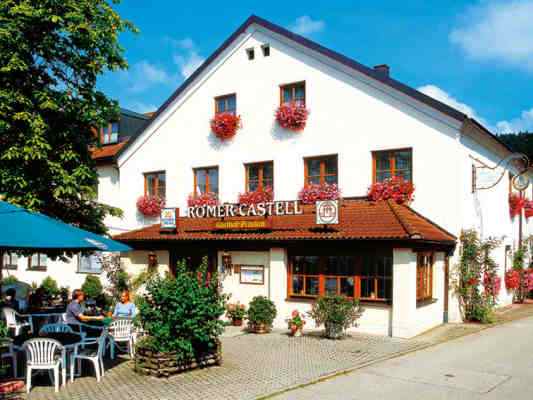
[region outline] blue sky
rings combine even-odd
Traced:
[[[268,1],[198,2],[184,2],[161,0],[154,2],[126,0],[116,8],[123,17],[132,21],[140,30],[139,35],[125,34],[120,38],[130,65],[129,71],[105,74],[99,81],[99,87],[125,107],[141,112],[155,110],[192,71],[207,57],[252,13],[290,29],[369,66],[385,63],[390,65],[393,77],[473,116],[495,132],[533,130],[533,0],[490,0],[472,1],[450,0],[417,0],[399,1],[395,0],[307,2]]]

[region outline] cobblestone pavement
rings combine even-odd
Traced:
[[[327,375],[421,347],[425,347],[429,343],[419,340],[406,340],[359,334],[354,334],[350,337],[339,341],[333,341],[311,334],[298,338],[291,338],[284,332],[274,332],[266,335],[249,334],[223,338],[223,365],[190,372],[165,379],[140,376],[133,372],[131,362],[123,359],[116,365],[108,369],[101,382],[97,383],[91,370],[82,378],[77,379],[55,394],[48,381],[43,378],[41,384],[33,388],[28,399],[55,399],[128,400],[203,399],[252,399],[312,381]]]

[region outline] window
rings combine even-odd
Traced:
[[[166,173],[163,171],[158,172],[148,173],[144,174],[145,182],[145,196],[153,197],[157,197],[163,200],[165,199],[166,191]]]
[[[47,256],[44,254],[39,253],[35,254],[31,255],[33,256],[28,257],[28,269],[37,270],[46,270],[47,266]]]
[[[392,254],[363,253],[358,255],[328,256],[291,256],[289,268],[288,295],[296,297],[315,297],[325,295],[341,295],[358,298],[370,301],[379,301],[390,302],[392,298]]]
[[[262,52],[263,52],[263,56],[266,57],[270,56],[270,46],[267,44],[265,44],[261,46]]]
[[[432,298],[433,278],[433,253],[418,253],[417,258],[417,301],[427,300]]]
[[[215,98],[215,114],[222,113],[227,113],[236,114],[236,95],[234,94],[227,95],[221,96]]]
[[[338,184],[338,167],[337,165],[338,161],[337,155],[330,156],[307,158],[304,160],[305,164],[305,185],[318,184]]]
[[[373,169],[374,171],[373,182],[382,182],[395,176],[397,177],[401,177],[406,180],[412,182],[412,153],[411,149],[404,149],[400,150],[380,151],[373,152]]]
[[[246,164],[246,191],[252,191],[263,190],[267,188],[273,189],[273,162],[261,162],[263,163]]]
[[[108,124],[108,125],[101,128],[101,132],[102,144],[109,144],[116,143],[118,142],[119,124],[118,122],[112,122]]]
[[[90,273],[99,274],[102,272],[102,268],[98,253],[87,255],[78,255],[78,273]]]
[[[206,168],[198,168],[194,169],[194,192],[196,195],[208,193],[214,193],[218,195],[219,188],[218,185],[218,167],[208,167]]]
[[[305,89],[305,82],[300,82],[298,83],[283,85],[280,87],[281,95],[280,105],[291,103],[295,103],[300,105],[305,106],[306,102]]]
[[[3,256],[3,268],[6,269],[17,269],[18,265],[18,258],[17,254],[13,253],[4,253]]]
[[[247,56],[249,60],[254,60],[255,56],[254,48],[249,48],[247,49],[246,50]]]

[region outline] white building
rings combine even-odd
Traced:
[[[401,337],[412,337],[445,321],[459,321],[460,313],[448,278],[459,255],[455,240],[463,229],[475,228],[484,236],[505,237],[495,255],[503,273],[512,249],[517,245],[518,218],[510,219],[508,201],[510,186],[505,165],[496,170],[505,177],[490,190],[473,190],[473,167],[483,164],[493,166],[512,152],[474,119],[391,78],[387,66],[370,68],[253,15],[216,50],[174,93],[152,117],[143,131],[116,152],[113,165],[100,167],[99,199],[124,211],[124,219],[108,221],[119,239],[136,249],[122,258],[132,274],[146,269],[149,253],[155,253],[161,269],[173,271],[177,260],[184,258],[194,263],[206,254],[211,268],[220,271],[224,290],[232,295],[231,300],[246,303],[255,295],[267,295],[278,307],[277,327],[283,327],[293,308],[306,312],[317,295],[330,292],[349,294],[362,298],[365,310],[357,330]],[[268,215],[263,217],[192,218],[187,209],[187,197],[215,191],[221,204],[237,202],[239,193],[255,189],[258,185],[273,187],[274,200],[287,200],[289,213],[302,209],[302,215]],[[342,193],[338,225],[321,226],[315,224],[315,207],[292,203],[304,186],[317,182],[337,183]],[[399,173],[414,183],[416,190],[411,208],[386,202],[371,203],[365,199],[368,187],[374,182]],[[164,196],[167,207],[179,208],[176,231],[161,231],[158,218],[146,218],[137,210],[136,201],[142,194]],[[273,113],[285,100],[304,102],[310,113],[304,130],[297,133],[279,127]],[[241,115],[242,126],[231,140],[220,140],[211,132],[210,121],[220,109]],[[512,297],[503,288],[499,305],[510,304]],[[258,223],[252,231],[249,226],[250,220]],[[282,214],[286,203],[279,203]]]

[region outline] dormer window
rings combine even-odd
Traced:
[[[215,98],[215,114],[223,113],[227,113],[236,114],[236,94],[231,94],[229,95],[220,96]]]
[[[111,144],[116,143],[118,142],[119,124],[118,122],[112,122],[108,124],[108,125],[101,128],[101,136],[102,144]]]

